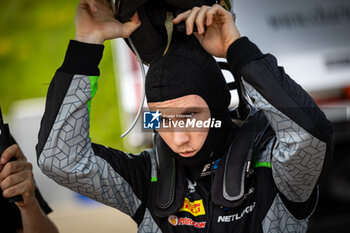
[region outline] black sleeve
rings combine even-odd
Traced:
[[[17,206],[13,203],[9,203],[7,199],[4,198],[2,194],[0,194],[0,232],[9,233],[15,233],[17,229],[22,229],[22,221],[20,212]]]
[[[282,112],[295,122],[300,126],[317,138],[325,142],[330,140],[332,133],[332,127],[330,123],[314,101],[299,85],[286,74],[283,68],[278,66],[276,58],[270,54],[263,54],[255,44],[250,41],[247,37],[242,37],[233,43],[229,48],[227,54],[227,59],[233,73],[241,75],[245,81],[251,85],[273,106]]]
[[[41,125],[38,138],[39,138],[38,144],[36,145],[37,157],[42,152],[44,145],[58,113],[59,109],[73,78],[75,74],[84,75],[90,75],[99,76],[100,72],[98,66],[102,57],[104,46],[102,45],[84,43],[72,40],[70,40],[63,64],[56,72],[50,84],[46,103],[44,116],[41,121]]]

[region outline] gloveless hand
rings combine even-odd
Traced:
[[[186,21],[186,34],[189,35],[193,33],[197,38],[201,44],[204,49],[209,53],[213,55],[218,57],[222,57],[226,58],[226,54],[229,47],[234,41],[240,38],[240,34],[236,26],[233,18],[231,13],[219,5],[215,4],[210,7],[208,6],[196,7],[183,13],[178,15],[173,21],[174,24],[178,24],[182,21]],[[194,33],[193,32],[194,23],[197,26],[198,32]]]
[[[109,3],[105,1],[101,0],[82,0],[79,4],[76,11],[75,18],[75,23],[76,31],[75,40],[87,43],[102,44],[105,40],[117,38],[127,38],[135,30],[142,24],[136,12],[129,22],[122,23],[115,19],[112,9]]]
[[[23,201],[15,203],[20,207],[25,207],[31,205],[36,201],[34,193],[35,189],[34,178],[33,180],[32,164],[28,162],[19,147],[15,144],[7,148],[3,153],[1,157],[0,168],[0,185],[3,192],[3,196],[6,198],[10,198],[18,195],[22,195]],[[15,158],[15,161],[10,159]]]

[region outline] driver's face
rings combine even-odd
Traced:
[[[175,125],[181,121],[191,120],[202,121],[208,120],[211,116],[209,108],[203,98],[197,95],[189,95],[161,102],[153,102],[147,103],[152,112],[159,110],[162,114],[162,123],[164,122],[170,128],[163,128],[158,131],[162,138],[173,151],[183,157],[192,157],[200,150],[204,143],[208,134],[209,128],[180,128]]]

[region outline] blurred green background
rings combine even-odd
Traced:
[[[10,110],[10,106],[14,101],[32,98],[45,97],[50,82],[56,70],[62,63],[69,40],[74,38],[74,15],[76,7],[79,1],[66,0],[54,1],[32,0],[12,0],[10,1],[0,1],[0,70],[1,74],[0,79],[0,104],[5,114]],[[94,98],[92,105],[91,136],[93,141],[119,149],[124,149],[120,138],[121,132],[118,117],[118,105],[114,77],[111,47],[109,42],[105,42],[105,46],[104,55],[100,65],[101,75],[99,82],[99,90]]]

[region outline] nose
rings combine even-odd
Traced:
[[[178,145],[178,147],[183,145],[189,142],[190,140],[190,135],[186,132],[173,132],[173,142],[177,147]]]

